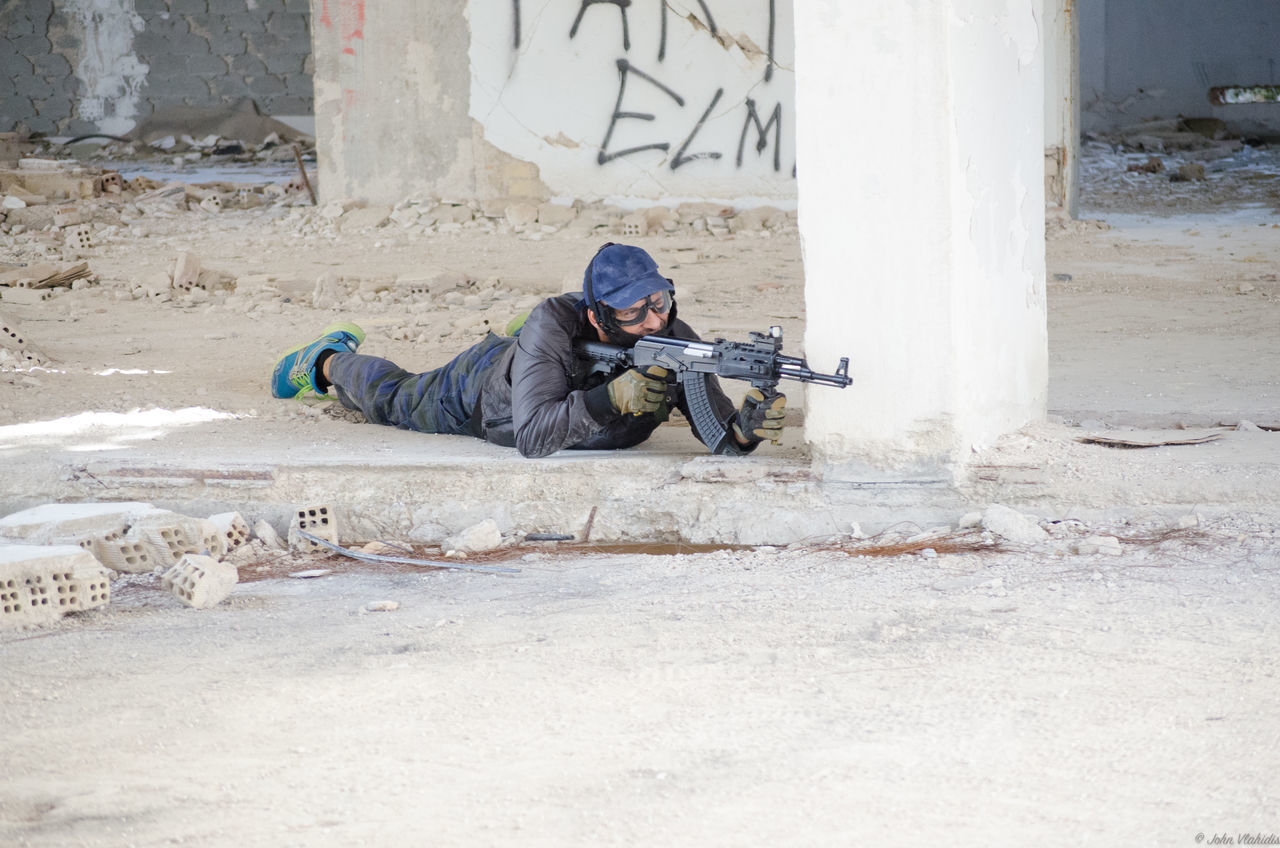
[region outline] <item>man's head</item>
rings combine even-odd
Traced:
[[[641,336],[656,334],[665,329],[674,307],[674,284],[659,273],[657,265],[647,252],[638,247],[608,243],[599,250],[588,265],[584,275],[583,296],[591,323],[612,343],[628,346]]]

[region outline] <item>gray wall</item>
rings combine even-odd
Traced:
[[[1082,124],[1085,131],[1104,131],[1150,119],[1178,117],[1218,117],[1243,131],[1272,135],[1280,134],[1280,103],[1213,107],[1206,97],[1209,87],[1237,85],[1280,85],[1280,0],[1079,0]]]
[[[22,130],[60,136],[105,132],[119,135],[159,108],[174,106],[214,107],[234,104],[246,97],[254,100],[265,114],[284,116],[310,115],[313,107],[309,1],[305,0],[0,0],[0,132]]]

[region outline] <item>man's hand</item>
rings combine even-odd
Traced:
[[[623,414],[637,415],[657,412],[665,398],[667,369],[659,366],[650,366],[643,371],[635,369],[626,371],[608,384],[609,400],[616,411]]]
[[[785,414],[786,396],[780,393],[772,392],[767,396],[758,388],[752,388],[746,395],[733,421],[733,432],[738,441],[745,445],[759,442],[768,439],[776,443],[780,442]]]

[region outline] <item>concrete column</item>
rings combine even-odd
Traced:
[[[1078,199],[1080,99],[1079,88],[1078,30],[1079,26],[1076,0],[1044,0],[1045,38],[1045,136],[1046,202],[1049,213],[1074,218]]]
[[[367,3],[362,0],[311,0],[314,57],[314,87],[319,189],[322,201],[348,198],[389,205],[415,194],[463,198],[475,196],[475,173],[472,123],[468,115],[467,93],[470,85],[468,51],[470,39],[464,0],[436,0],[430,3]]]
[[[811,363],[826,369],[839,355],[850,355],[853,386],[844,390],[816,388],[808,392],[807,438],[827,479],[946,479],[977,447],[1044,414],[1047,385],[1044,243],[1044,50],[1040,0],[954,0],[925,3],[866,0],[855,3],[802,3],[795,5],[799,210],[806,276],[806,351]]]

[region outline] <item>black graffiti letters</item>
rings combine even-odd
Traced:
[[[621,19],[623,52],[629,52],[631,47],[629,24],[627,12],[633,0],[580,0],[580,5],[569,33],[570,40],[575,38],[587,10],[592,6],[602,4],[614,5],[618,7]],[[667,17],[669,11],[667,0],[658,0],[660,32],[657,56],[659,63],[665,59],[666,53],[668,26]],[[699,22],[712,38],[720,41],[719,31],[712,13],[705,0],[696,0],[705,18],[705,23]],[[774,0],[769,0],[769,55],[772,56],[772,44],[774,24]],[[516,47],[519,47],[519,0],[512,0],[516,5],[514,11],[516,26]],[[766,81],[771,77],[771,67],[766,69]]]
[[[596,63],[612,53],[618,74],[618,93],[596,156],[598,165],[651,150],[664,155],[662,165],[674,172],[692,163],[727,162],[735,122],[744,110],[734,163],[737,170],[766,170],[771,157],[773,173],[781,172],[784,111],[792,108],[785,96],[768,111],[748,94],[765,95],[774,76],[779,0],[734,0],[727,26],[718,25],[709,0],[672,4],[667,0],[655,0],[657,9],[644,0],[579,0],[567,37],[585,36],[569,55],[585,67],[571,69],[585,81],[599,76]],[[511,0],[511,47],[515,61],[525,52],[553,61],[554,52],[528,49],[527,41],[540,42],[537,23],[549,14],[543,3],[535,16],[522,15],[523,0]],[[632,22],[640,20],[639,46],[646,54],[657,36],[656,64],[646,72],[632,62]],[[613,12],[605,10],[600,22],[585,20],[599,6],[616,8],[622,50],[612,38]],[[668,59],[669,19],[678,36],[672,43],[694,52],[689,57],[675,56],[674,69]],[[552,29],[556,38],[564,38],[562,26],[574,5],[555,3],[559,11]],[[749,70],[754,80],[741,74],[743,57],[752,63],[764,59],[763,82]],[[716,55],[731,55],[730,77],[716,80]],[[708,51],[703,38],[708,36],[721,48]],[[749,135],[751,143],[756,156],[746,156]],[[630,17],[639,8],[641,19]],[[763,40],[764,50],[754,47]]]
[[[618,59],[616,63],[619,74],[619,86],[618,95],[608,128],[597,157],[598,164],[602,165],[614,159],[641,151],[654,149],[665,151],[669,149],[669,143],[663,142],[637,146],[613,153],[608,152],[609,143],[619,119],[634,119],[652,121],[656,116],[650,113],[628,112],[621,111],[628,75],[633,74],[655,86],[669,96],[680,106],[684,106],[684,99],[677,93],[647,74],[634,68],[626,59]]]
[[[757,154],[762,153],[768,144],[768,131],[771,126],[774,130],[774,147],[773,168],[776,172],[780,169],[781,120],[782,115],[781,104],[776,104],[768,122],[761,124],[756,108],[756,102],[750,98],[746,99],[747,112],[739,142],[736,161],[736,165],[740,168],[743,162],[744,147],[749,129],[754,122],[757,132],[757,138],[755,146]]]
[[[702,152],[685,156],[686,151],[696,135],[723,95],[724,89],[720,88],[715,93],[711,101],[692,131],[678,150],[670,164],[670,168],[674,171],[684,164],[699,159],[720,159],[722,154],[716,151]]]
[[[575,37],[582,20],[586,12],[591,6],[599,4],[609,4],[618,6],[621,18],[624,51],[630,51],[630,41],[627,10],[631,4],[631,0],[581,0],[581,5],[571,27],[569,35],[570,39]]]

